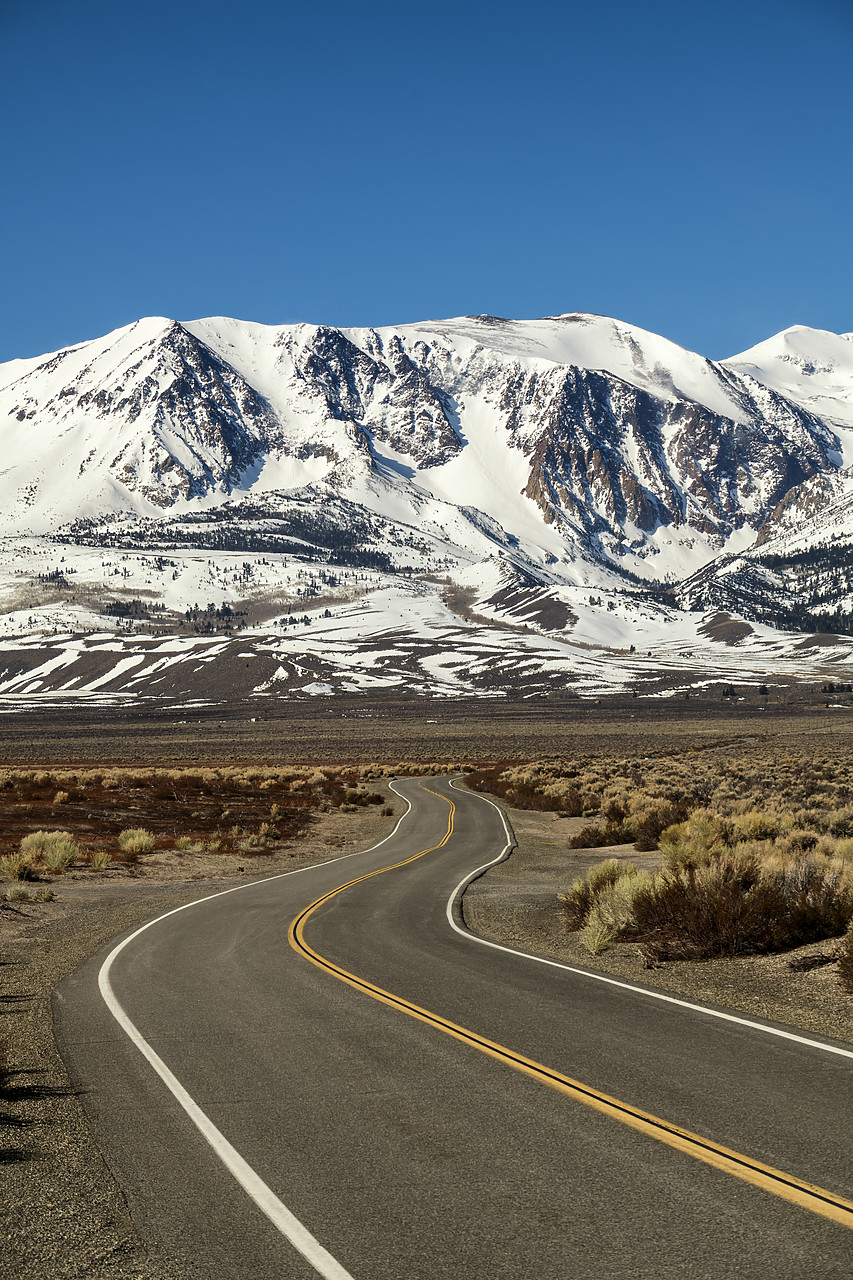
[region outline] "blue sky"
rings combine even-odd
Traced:
[[[398,3],[299,5],[283,0],[145,0],[0,0],[4,193],[0,208],[3,255],[0,360],[38,353],[98,335],[148,313],[187,319],[220,313],[270,323],[388,324],[467,313],[528,317],[582,310],[617,316],[717,358],[732,354],[793,323],[853,331],[853,167],[851,163],[853,8],[847,0],[626,0]]]

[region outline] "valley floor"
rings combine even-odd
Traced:
[[[767,699],[758,695],[677,699],[614,697],[583,700],[553,696],[524,699],[426,699],[388,694],[384,696],[317,699],[307,703],[284,698],[154,710],[144,707],[30,707],[0,715],[0,765],[216,765],[276,763],[324,764],[370,762],[459,765],[467,761],[527,760],[556,756],[620,754],[660,754],[761,740],[767,747],[799,745],[812,738],[819,749],[853,741],[853,707],[849,696],[829,697],[817,686],[794,685]]]

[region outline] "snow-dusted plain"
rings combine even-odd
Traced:
[[[457,697],[599,696],[612,691],[668,696],[731,681],[766,686],[830,673],[842,680],[853,656],[852,639],[813,639],[785,623],[785,609],[819,608],[839,619],[853,607],[853,584],[842,571],[853,539],[853,336],[796,328],[718,364],[640,329],[601,317],[574,314],[532,322],[475,317],[377,330],[340,330],[308,325],[273,327],[219,318],[183,324],[155,317],[49,356],[0,365],[0,707],[152,698],[167,705],[285,697],[310,699],[338,693]]]

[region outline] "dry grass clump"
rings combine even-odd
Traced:
[[[4,893],[4,900],[8,902],[21,901],[29,901],[33,900],[33,894],[24,885],[19,883],[12,886]]]
[[[73,866],[80,856],[80,851],[71,834],[65,831],[40,831],[26,834],[21,840],[19,849],[11,852],[0,858],[0,874],[3,878],[21,881],[37,879],[42,872],[57,874]]]
[[[151,852],[155,844],[154,836],[144,828],[130,828],[119,833],[118,844],[122,852],[138,855]]]

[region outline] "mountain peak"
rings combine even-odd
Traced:
[[[850,335],[798,325],[783,330],[753,347],[722,362],[724,366],[741,375],[745,374],[809,411],[829,418],[834,422],[853,427],[853,340]],[[853,461],[852,447],[846,461]]]

